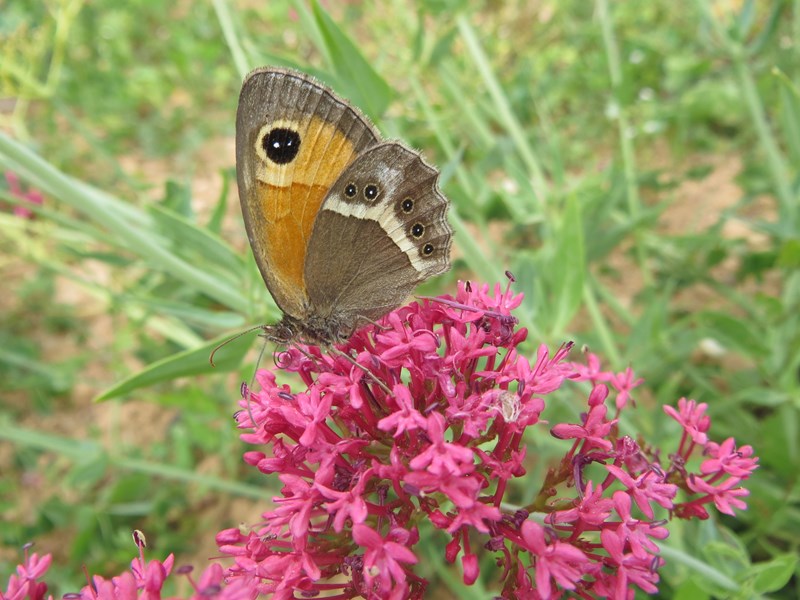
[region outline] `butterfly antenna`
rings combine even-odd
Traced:
[[[254,428],[257,426],[251,408],[251,390],[254,384],[258,368],[260,364],[267,342],[266,340],[260,351],[258,359],[249,385],[247,388],[247,393],[242,395],[246,397],[247,404],[246,407],[248,415]],[[214,349],[210,354],[209,361],[212,367],[216,366],[214,362],[214,357],[217,351],[233,341],[256,330],[264,329],[264,325],[259,325],[247,329],[229,338],[218,345]]]
[[[264,328],[264,325],[259,325],[247,329],[229,338],[218,345],[214,349],[210,354],[209,361],[212,367],[215,367],[214,358],[216,352],[228,344],[253,331]]]
[[[364,315],[359,315],[357,318],[364,321],[369,324],[373,325],[377,329],[381,331],[387,331],[392,328],[388,326],[382,325],[375,320],[371,319]]]
[[[264,353],[269,340],[265,339],[263,344],[260,350],[250,383],[247,389],[246,405],[246,409],[254,429],[256,428],[256,423],[251,408],[251,391],[255,382],[257,372],[263,358]],[[253,329],[248,330],[252,331]]]

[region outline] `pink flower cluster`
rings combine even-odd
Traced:
[[[132,535],[139,552],[139,557],[132,560],[130,570],[109,580],[97,575],[78,593],[66,593],[62,600],[160,600],[162,596],[162,588],[173,570],[174,557],[171,553],[163,562],[156,560],[146,561],[144,555],[145,543],[143,535],[136,530]],[[17,575],[11,575],[6,592],[0,592],[0,600],[54,600],[52,595],[45,597],[48,587],[46,583],[40,580],[46,573],[52,562],[52,556],[48,554],[40,557],[35,553],[29,554],[29,544],[25,549],[24,562],[17,567]],[[205,571],[196,584],[191,577],[192,567],[181,567],[174,572],[187,576],[194,593],[187,597],[191,600],[201,600],[224,596],[230,600],[248,600],[250,590],[240,590],[234,585],[224,585],[224,569],[220,564],[212,563]]]
[[[426,522],[449,536],[441,555],[449,562],[460,561],[466,585],[479,579],[479,557],[492,554],[497,566],[491,583],[503,598],[556,598],[568,590],[576,597],[632,598],[637,587],[648,594],[658,590],[659,541],[667,537],[666,518],[707,518],[710,503],[726,514],[745,507],[743,482],[757,466],[750,446],[737,449],[732,439],[717,445],[706,438],[710,423],[704,405],[681,399],[677,409],[664,409],[684,429],[680,445],[663,465],[660,452],[619,431],[619,414],[633,404],[631,392],[641,383],[629,368],[620,373],[602,371],[598,357],[588,353],[585,365],[568,361],[571,343],[552,353],[542,345],[531,362],[516,348],[527,336],[510,313],[522,300],[506,288],[460,284],[457,296],[427,299],[390,312],[379,324],[363,328],[337,350],[325,352],[315,346],[293,346],[279,356],[279,368],[298,374],[304,385],[300,392],[278,382],[273,371],[258,372],[259,392],[243,388],[242,410],[236,416],[244,440],[256,447],[245,455],[245,461],[266,475],[276,474],[284,487],[259,525],[225,530],[216,535],[219,549],[234,560],[226,569],[206,570],[202,595],[241,599],[263,593],[277,600],[322,594],[331,598],[422,598],[427,583],[416,571],[420,524]],[[525,481],[526,505],[511,507],[507,495],[510,481],[523,477],[535,458],[526,454],[525,436],[542,435],[545,398],[571,380],[570,391],[584,394],[587,409],[575,422],[554,424],[549,432],[564,444],[564,454],[540,482]],[[157,568],[141,559],[127,579],[93,580],[94,597],[155,596],[171,566],[171,558]]]
[[[629,597],[636,586],[647,592],[657,591],[658,541],[668,536],[664,521],[656,518],[656,505],[679,516],[705,516],[702,507],[712,501],[719,507],[744,507],[736,497],[748,493],[736,485],[756,467],[750,447],[737,451],[731,439],[722,450],[699,439],[683,443],[665,468],[654,454],[618,431],[618,415],[631,401],[631,391],[641,383],[629,368],[621,373],[602,372],[597,356],[588,355],[587,366],[566,361],[570,344],[552,354],[542,345],[533,364],[516,349],[528,332],[517,328],[511,312],[522,301],[509,290],[461,284],[456,297],[426,300],[396,310],[377,327],[362,328],[339,353],[325,353],[315,347],[294,347],[282,355],[281,368],[298,373],[307,389],[296,393],[266,370],[259,373],[260,392],[246,392],[238,418],[245,442],[266,448],[247,453],[244,459],[265,474],[277,474],[284,487],[274,509],[263,514],[263,524],[247,532],[235,528],[218,534],[220,549],[237,560],[228,573],[256,583],[259,592],[289,599],[294,594],[338,590],[338,598],[420,598],[427,583],[414,573],[419,522],[426,521],[451,536],[443,555],[451,563],[460,557],[466,584],[479,578],[478,553],[495,553],[503,597],[551,598],[561,589],[587,596]],[[548,396],[568,380],[591,382],[587,410],[578,423],[554,425],[552,435],[571,443],[559,465],[551,469],[530,503],[513,511],[503,502],[509,480],[525,476],[526,450],[523,434],[539,422]],[[707,430],[704,408],[682,400],[680,425]],[[685,471],[690,453],[705,449],[720,465],[707,460],[696,475]],[[673,503],[679,486],[694,496],[684,504]],[[602,477],[587,475],[593,462],[602,466]],[[612,391],[615,413],[611,419],[605,402]],[[723,480],[723,463],[738,475]]]
[[[9,192],[11,196],[28,204],[39,205],[43,205],[43,196],[38,190],[32,189],[23,192],[19,177],[11,171],[6,171],[5,177]],[[34,213],[29,207],[24,204],[19,204],[13,207],[13,213],[17,216],[22,218],[31,219],[34,217]]]
[[[24,549],[24,558],[23,563],[17,566],[16,573],[10,576],[5,592],[0,592],[0,600],[44,600],[48,587],[46,583],[39,580],[44,577],[52,562],[52,558],[49,554],[41,557],[36,553],[29,554],[30,543]],[[52,595],[47,599],[52,600]]]

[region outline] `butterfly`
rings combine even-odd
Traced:
[[[452,229],[447,220],[449,201],[438,189],[438,171],[424,161],[418,153],[400,142],[383,140],[374,126],[350,103],[303,72],[267,66],[251,72],[244,80],[238,105],[236,125],[236,165],[240,201],[249,241],[265,284],[284,316],[279,324],[265,327],[267,337],[278,343],[303,342],[323,345],[345,341],[360,327],[379,318],[401,304],[420,282],[449,270]]]

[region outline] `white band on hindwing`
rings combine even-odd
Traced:
[[[361,202],[346,202],[341,200],[338,194],[325,201],[322,210],[330,211],[343,216],[373,221],[377,222],[382,229],[408,258],[414,269],[421,274],[431,267],[425,264],[425,260],[420,256],[416,242],[406,233],[406,228],[396,215],[392,206],[381,202],[374,205],[368,205]]]

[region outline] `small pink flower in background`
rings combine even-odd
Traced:
[[[627,367],[625,371],[612,375],[608,379],[612,386],[617,392],[616,400],[615,400],[617,412],[623,410],[629,400],[633,402],[631,395],[631,391],[640,385],[645,381],[641,378],[635,378],[634,373],[631,367]]]
[[[37,553],[29,554],[30,543],[24,549],[24,561],[16,568],[16,575],[12,574],[9,579],[5,592],[0,592],[0,600],[43,600],[48,589],[47,583],[38,580],[44,577],[52,562],[52,557],[49,553],[40,557]],[[52,600],[52,595],[47,598]]]
[[[584,450],[594,447],[610,450],[614,447],[610,440],[606,439],[612,429],[616,424],[617,420],[607,421],[607,408],[603,403],[608,393],[606,386],[598,385],[593,390],[589,399],[590,410],[588,414],[584,416],[582,425],[574,424],[558,424],[551,429],[551,434],[555,437],[561,439],[573,439],[584,440]]]
[[[712,500],[720,512],[733,516],[735,513],[733,507],[742,510],[747,509],[747,505],[744,501],[737,499],[741,496],[745,496],[749,495],[749,490],[741,487],[734,487],[741,481],[737,478],[730,478],[715,486],[695,475],[690,475],[687,483],[689,488],[694,492],[705,495],[697,501],[704,501]]]
[[[684,448],[687,441],[686,438],[691,439],[694,444],[705,445],[708,440],[706,433],[710,426],[710,418],[704,413],[707,407],[706,403],[697,403],[693,400],[688,400],[682,397],[678,402],[678,412],[671,406],[664,406],[664,412],[680,423],[684,429],[684,438],[681,443],[680,452],[690,452]]]
[[[740,498],[749,495],[749,491],[738,484],[748,478],[757,467],[758,458],[753,456],[752,446],[744,446],[737,451],[734,438],[730,438],[719,444],[708,440],[707,432],[710,427],[710,417],[705,414],[706,404],[680,398],[677,411],[671,406],[664,406],[665,413],[677,421],[684,429],[678,452],[674,457],[668,478],[677,482],[685,489],[699,495],[674,507],[674,514],[681,518],[693,518],[706,519],[709,515],[704,505],[713,502],[719,512],[734,516],[734,509],[744,510],[748,505]],[[702,446],[702,454],[711,457],[701,463],[699,473],[686,473],[684,466],[697,446]]]
[[[585,365],[568,361],[571,343],[552,352],[542,344],[531,362],[517,348],[528,336],[510,313],[522,300],[508,288],[460,284],[456,296],[428,299],[396,309],[375,325],[364,327],[335,352],[309,346],[291,347],[277,357],[278,369],[298,374],[304,385],[295,392],[267,370],[256,374],[260,389],[253,391],[244,386],[237,420],[243,441],[255,447],[244,454],[245,462],[267,476],[277,474],[284,487],[258,525],[221,531],[215,539],[229,566],[208,566],[193,596],[247,600],[261,594],[278,600],[304,596],[422,599],[428,583],[414,571],[425,555],[419,550],[421,522],[449,537],[437,552],[450,564],[460,558],[466,585],[481,578],[487,552],[494,560],[496,581],[482,581],[506,598],[597,597],[631,598],[637,588],[646,594],[658,592],[659,542],[668,536],[668,518],[708,518],[710,505],[727,514],[745,508],[743,483],[758,465],[750,445],[737,449],[734,440],[711,443],[706,405],[685,399],[664,411],[684,429],[677,449],[654,448],[621,429],[620,413],[633,407],[630,392],[642,383],[630,368],[620,373],[603,370],[599,357],[588,352]],[[524,507],[507,498],[511,482],[526,477],[526,467],[538,458],[527,451],[526,436],[542,435],[550,394],[567,387],[582,398],[583,412],[566,422],[549,425],[551,434],[563,447],[563,456],[547,470],[543,481],[522,481]],[[109,581],[98,577],[81,594],[82,598],[156,598],[172,572],[172,558],[146,563],[142,553],[129,572]],[[694,456],[700,471],[687,468]],[[609,418],[608,398],[615,412]]]
[[[756,467],[758,459],[753,457],[753,449],[749,445],[736,449],[734,438],[729,438],[719,445],[713,442],[708,442],[705,447],[705,455],[712,457],[701,463],[700,471],[704,476],[713,474],[718,477],[723,473],[740,478],[747,478]]]
[[[156,600],[161,598],[163,586],[173,570],[174,557],[170,554],[164,562],[157,560],[145,561],[143,540],[137,532],[133,535],[139,548],[139,557],[132,561],[130,570],[110,579],[95,575],[91,579],[90,583],[79,592],[68,593],[63,596],[64,600]],[[26,546],[24,562],[17,567],[17,575],[11,575],[5,592],[0,591],[0,600],[44,600],[48,586],[43,582],[38,580],[44,577],[52,562],[52,557],[48,554],[41,557],[35,553],[29,554]],[[224,585],[224,568],[218,564],[212,564],[203,572],[198,583],[194,582],[190,575],[192,569],[185,567],[174,571],[189,578],[194,593],[189,596],[192,600],[224,597],[228,600],[246,600],[249,596],[250,590],[243,590],[238,586]],[[51,594],[47,599],[54,600]]]
[[[25,193],[22,189],[19,178],[15,173],[8,171],[4,174],[8,186],[9,192],[13,197],[35,205],[43,205],[43,196],[38,190],[30,189]],[[15,205],[13,209],[14,214],[22,218],[30,219],[34,217],[34,212],[23,204],[21,205]]]
[[[579,362],[572,363],[571,365],[576,375],[575,381],[590,381],[594,387],[599,383],[608,382],[614,375],[603,370],[602,369],[600,358],[591,352],[585,351],[585,363]]]
[[[614,465],[606,465],[607,470],[616,478],[618,482],[627,488],[627,492],[646,516],[651,519],[655,516],[650,502],[654,502],[666,508],[671,509],[673,505],[672,500],[678,491],[675,485],[663,482],[665,474],[652,470],[648,470],[634,478],[624,470]]]

